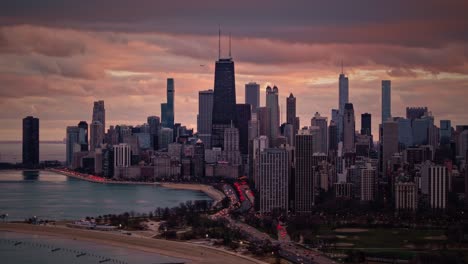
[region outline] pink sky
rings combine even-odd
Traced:
[[[373,114],[373,129],[375,136],[380,122],[381,79],[392,79],[392,116],[405,116],[405,106],[428,106],[437,120],[450,119],[453,124],[468,124],[467,98],[468,94],[468,20],[465,14],[468,4],[461,1],[427,1],[424,6],[398,1],[378,5],[373,1],[337,2],[299,1],[293,6],[283,1],[238,1],[228,5],[215,1],[188,2],[174,1],[101,1],[97,4],[92,1],[45,1],[41,2],[21,0],[14,4],[0,3],[0,117],[1,121],[0,140],[21,140],[21,119],[29,114],[39,117],[41,124],[40,140],[60,140],[65,137],[65,126],[77,124],[81,120],[90,121],[93,100],[106,100],[106,124],[143,124],[149,115],[160,115],[160,103],[165,101],[165,78],[174,78],[176,87],[175,108],[175,121],[196,129],[196,117],[198,105],[198,91],[213,88],[214,78],[214,62],[217,58],[217,30],[220,23],[225,34],[222,40],[223,54],[227,55],[227,32],[232,32],[232,52],[236,67],[236,81],[237,103],[244,103],[244,83],[255,81],[261,85],[261,105],[265,100],[265,87],[271,83],[279,87],[283,121],[285,117],[285,98],[291,91],[297,98],[298,113],[302,125],[309,125],[315,111],[330,118],[330,111],[338,105],[338,76],[342,59],[350,82],[350,100],[354,105],[357,121],[356,129],[360,129],[360,114],[366,112]]]

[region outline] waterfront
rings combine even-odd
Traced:
[[[147,213],[157,207],[173,207],[189,200],[212,200],[209,196],[200,191],[186,190],[179,190],[147,185],[103,184],[97,184],[72,178],[49,171],[16,171],[9,170],[0,172],[0,214],[5,213],[9,214],[8,220],[21,220],[35,216],[42,219],[59,220],[69,220],[78,219],[88,216],[94,216],[106,214],[116,214],[133,211],[139,213]]]

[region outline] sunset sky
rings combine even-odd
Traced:
[[[62,140],[65,136],[65,127],[83,120],[91,121],[93,100],[105,100],[106,114],[106,125],[127,124],[133,125],[145,123],[148,115],[160,115],[160,103],[165,101],[166,77],[175,78],[175,121],[196,129],[196,117],[198,109],[198,91],[213,88],[214,78],[214,65],[218,51],[218,24],[222,30],[222,55],[228,56],[228,33],[232,33],[232,55],[235,62],[237,102],[244,103],[244,84],[253,81],[261,84],[261,105],[265,103],[265,88],[268,83],[279,87],[283,121],[285,117],[285,98],[291,91],[296,97],[301,126],[310,125],[310,120],[316,111],[330,118],[330,110],[338,106],[338,76],[341,71],[341,60],[350,81],[350,100],[354,105],[357,120],[356,129],[360,129],[360,114],[366,112],[372,113],[374,135],[378,135],[377,130],[380,121],[381,79],[392,79],[392,116],[405,116],[405,106],[428,106],[438,123],[440,119],[451,119],[453,125],[468,123],[468,1],[286,1],[282,0],[266,1],[243,0],[221,1],[79,0],[16,0],[0,1],[0,140],[21,140],[22,117],[33,115],[40,118],[40,140]]]

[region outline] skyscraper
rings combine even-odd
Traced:
[[[383,123],[382,128],[382,152],[381,156],[382,160],[382,171],[384,176],[386,176],[389,170],[388,166],[388,162],[395,153],[398,153],[399,149],[398,138],[398,123],[392,120],[388,120]]]
[[[77,151],[76,146],[79,146],[80,149],[78,151],[82,150],[81,149],[80,138],[80,128],[77,126],[68,126],[66,129],[66,164],[67,166],[71,166],[73,159],[73,153]]]
[[[167,103],[165,103],[161,104],[161,110],[162,126],[165,127],[170,128],[174,128],[174,119],[175,114],[174,107],[174,98],[175,92],[174,79],[172,78],[168,78],[167,81]]]
[[[251,106],[248,104],[236,104],[236,127],[238,128],[239,132],[239,148],[242,154],[247,155],[248,153],[248,144],[249,122],[251,119]]]
[[[309,212],[311,211],[315,201],[315,197],[314,174],[313,144],[314,138],[308,129],[301,129],[295,138],[296,145],[295,162],[295,211],[300,213],[303,212]]]
[[[151,148],[154,150],[158,150],[158,138],[160,127],[160,118],[157,116],[151,116],[147,117],[147,122],[149,127],[150,141]]]
[[[204,177],[205,175],[205,147],[201,139],[198,139],[196,143],[194,148],[193,167],[193,176],[196,177]]]
[[[355,120],[353,104],[351,103],[346,103],[343,115],[343,148],[344,152],[354,152],[355,134]]]
[[[443,145],[449,144],[452,135],[451,121],[449,120],[440,120],[440,144]]]
[[[339,106],[338,127],[338,134],[339,142],[343,140],[343,119],[345,108],[345,103],[346,105],[349,101],[349,82],[348,77],[346,77],[342,69],[342,72],[339,76]]]
[[[289,124],[293,125],[294,130],[294,134],[297,134],[299,127],[296,121],[296,98],[292,95],[294,94],[290,93],[289,97],[286,98],[286,106],[287,104],[286,111],[286,122]]]
[[[319,128],[320,140],[318,148],[320,153],[328,153],[328,120],[326,117],[322,117],[317,111],[314,116],[311,120],[311,126],[315,126]]]
[[[212,133],[211,147],[222,147],[224,142],[224,129],[231,127],[231,122],[235,122],[236,114],[236,102],[235,79],[235,72],[234,61],[230,58],[219,58],[215,66],[215,73],[214,88],[213,103],[212,126]]]
[[[105,112],[104,101],[102,100],[98,101],[96,101],[94,102],[93,111],[92,122],[97,121],[99,121],[102,125],[102,133],[104,136],[105,132]]]
[[[257,109],[258,129],[258,135],[261,136],[267,136],[270,141],[271,138],[271,131],[270,127],[271,123],[271,113],[268,107],[260,107]]]
[[[426,107],[407,107],[406,110],[406,118],[412,120],[420,118],[428,114],[428,108]]]
[[[342,115],[344,112],[345,108],[345,104],[349,102],[349,81],[347,76],[342,72],[339,76],[339,111]]]
[[[78,125],[79,131],[79,136],[78,140],[81,148],[81,151],[88,151],[89,146],[88,145],[88,123],[85,121],[80,121]]]
[[[363,113],[365,114],[361,114],[361,135],[366,135],[370,136],[372,134],[372,130],[371,115],[370,113]]]
[[[251,83],[245,84],[245,103],[251,105],[251,112],[256,113],[257,108],[260,107],[260,85],[254,82],[249,82]]]
[[[445,209],[447,204],[449,185],[449,177],[447,168],[443,166],[434,165],[427,161],[421,168],[421,192],[429,197],[429,201],[431,208],[436,209]]]
[[[382,123],[386,121],[387,119],[391,117],[391,81],[389,80],[382,80],[382,102],[381,100],[382,107],[381,112],[382,110]]]
[[[288,209],[289,169],[288,163],[289,165],[288,153],[286,149],[280,149],[275,148],[271,149],[266,149],[259,154],[259,160],[257,164],[258,168],[258,181],[256,184],[259,194],[260,206],[259,211],[262,213],[268,213],[275,209],[281,209],[285,211]]]
[[[32,116],[28,116],[23,119],[23,129],[22,152],[22,157],[23,165],[28,168],[33,168],[39,165],[39,119]]]
[[[279,110],[278,93],[278,89],[275,85],[272,89],[270,86],[267,86],[266,91],[266,107],[269,109],[270,113],[270,131],[271,129],[270,136],[271,136],[270,141],[274,147],[275,143],[276,145],[275,141],[278,136],[278,132],[280,123],[279,116],[280,115]]]
[[[333,120],[330,122],[329,129],[329,133],[328,140],[329,138],[329,143],[328,148],[329,146],[329,151],[336,151],[338,150],[337,131],[337,127],[334,121]]]
[[[360,176],[361,184],[361,193],[360,197],[361,201],[372,201],[375,199],[377,187],[376,184],[377,183],[376,170],[374,167],[372,167],[370,163],[367,163],[365,168],[361,169],[361,178]]]
[[[93,121],[90,126],[90,151],[95,151],[96,148],[100,147],[101,143],[102,144],[104,137],[103,131],[102,128],[103,124],[99,121]]]
[[[212,89],[207,90],[199,92],[199,101],[197,121],[197,127],[198,137],[202,140],[203,144],[206,149],[210,149],[211,147],[212,120],[213,110],[213,97],[214,93]]]

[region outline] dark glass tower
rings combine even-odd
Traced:
[[[366,135],[370,136],[372,132],[371,127],[371,114],[369,113],[365,113],[361,115],[361,135]]]
[[[28,168],[33,168],[39,166],[39,119],[29,116],[23,119],[23,142],[22,151],[23,165]]]
[[[251,108],[250,104],[237,104],[236,107],[236,112],[237,116],[236,118],[237,122],[236,123],[236,127],[238,128],[239,134],[239,148],[242,154],[248,155],[248,124],[251,119]]]
[[[163,127],[174,128],[174,93],[175,95],[174,79],[172,78],[168,78],[167,81],[167,103],[165,103],[161,104],[161,109],[162,125]]]
[[[81,121],[78,123],[79,133],[79,143],[81,147],[81,151],[88,151],[88,123],[85,121]]]
[[[215,73],[213,105],[212,126],[212,147],[223,147],[224,139],[224,129],[230,127],[232,122],[236,123],[236,103],[235,80],[234,63],[231,58],[227,58],[223,59],[221,58],[216,62],[215,69]]]

